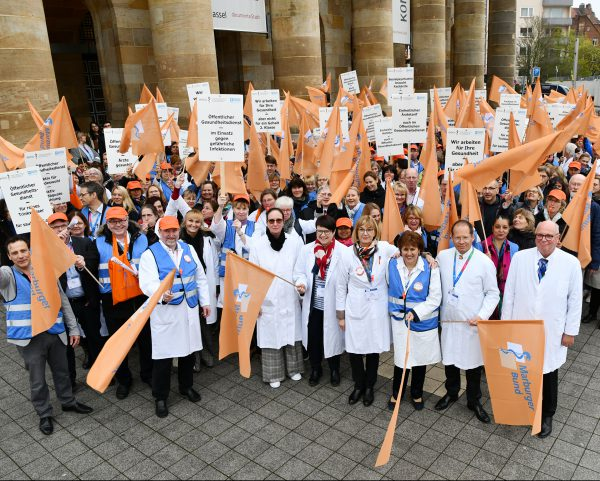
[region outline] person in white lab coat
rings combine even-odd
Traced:
[[[308,352],[311,366],[310,385],[315,386],[319,383],[322,373],[322,358],[326,358],[329,363],[331,383],[334,387],[340,384],[340,356],[344,351],[344,333],[340,328],[337,321],[335,300],[336,290],[336,280],[342,254],[348,248],[335,240],[336,220],[327,214],[316,219],[316,230],[317,240],[303,247],[294,267],[294,282],[299,293],[303,297],[302,306],[302,325],[303,343]]]
[[[354,246],[343,251],[336,289],[336,308],[339,325],[345,332],[345,342],[351,365],[355,387],[348,400],[351,405],[357,403],[362,397],[364,406],[370,406],[374,400],[374,386],[376,382],[379,363],[379,354],[390,350],[391,334],[390,320],[388,312],[388,287],[386,277],[388,261],[399,252],[395,247],[384,241],[379,241],[380,231],[378,223],[372,217],[364,215],[357,221],[353,235]],[[366,356],[366,366],[362,357]]]
[[[542,429],[538,436],[545,439],[552,431],[552,419],[557,407],[558,387],[558,370],[566,361],[568,348],[572,346],[579,332],[582,309],[582,288],[583,282],[580,262],[576,257],[558,249],[559,235],[559,226],[550,220],[539,223],[536,230],[536,247],[519,252],[513,257],[505,289],[502,311],[502,319],[515,320],[544,319],[545,332],[545,348],[543,373],[542,414]]]
[[[474,229],[470,223],[464,220],[459,220],[452,226],[452,239],[455,247],[440,252],[437,258],[441,275],[443,298],[441,308],[442,331],[441,336],[442,360],[445,367],[447,393],[436,403],[435,410],[444,410],[457,400],[460,388],[460,369],[465,370],[467,383],[467,406],[481,422],[489,423],[491,419],[481,405],[481,391],[480,384],[483,360],[477,327],[477,321],[490,318],[498,304],[500,297],[496,277],[496,269],[492,261],[483,253],[473,247]]]
[[[439,309],[442,297],[439,267],[433,267],[421,256],[425,248],[423,237],[416,232],[406,232],[401,235],[397,244],[402,257],[389,262],[388,275],[388,304],[391,320],[394,345],[394,375],[392,396],[388,404],[388,409],[393,410],[399,395],[401,399],[405,392],[409,375],[411,375],[411,402],[416,410],[424,409],[423,390],[427,366],[441,362],[441,352],[438,332],[439,320]],[[411,321],[410,330],[410,344],[409,355],[405,366],[406,348],[408,329],[407,321]],[[405,384],[401,386],[403,367],[406,367]]]
[[[287,375],[294,381],[300,381],[304,370],[302,348],[302,334],[300,300],[295,287],[279,278],[275,278],[263,302],[257,322],[257,343],[261,350],[263,381],[269,383],[272,388],[278,388]],[[249,261],[291,282],[293,277],[293,269],[303,244],[299,236],[293,235],[289,236],[283,232],[284,214],[280,209],[274,207],[267,212],[267,230],[265,235],[253,240]]]
[[[152,335],[152,357],[153,361],[152,388],[158,418],[168,416],[167,399],[169,394],[172,360],[178,357],[178,370],[179,392],[193,402],[200,402],[201,396],[193,387],[193,370],[196,352],[202,349],[198,305],[202,306],[203,316],[210,317],[210,302],[207,279],[201,263],[195,251],[187,244],[179,240],[179,224],[176,217],[165,216],[161,219],[159,232],[160,242],[154,244],[142,254],[139,268],[140,288],[148,297],[155,293],[161,282],[173,269],[178,269],[172,289],[166,292],[152,313],[150,319],[150,324]]]

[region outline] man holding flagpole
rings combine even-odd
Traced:
[[[81,414],[91,413],[93,409],[76,401],[73,395],[66,354],[66,343],[75,348],[79,343],[80,335],[77,323],[67,297],[59,284],[61,306],[55,323],[46,331],[34,336],[32,335],[31,280],[31,250],[25,237],[17,236],[8,240],[6,245],[8,257],[15,265],[0,267],[0,293],[5,305],[7,326],[6,335],[8,343],[16,345],[29,371],[32,404],[40,418],[39,428],[43,434],[50,435],[53,431],[52,410],[49,391],[45,376],[46,361],[49,365],[53,376],[56,393],[64,411],[71,411]],[[68,340],[65,330],[66,324],[69,334]]]

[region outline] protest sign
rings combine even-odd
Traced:
[[[380,104],[374,104],[376,105],[368,106],[363,108],[363,121],[369,142],[373,142],[377,139],[375,137],[374,120],[382,118],[382,108]]]
[[[394,95],[414,94],[414,67],[402,67],[400,68],[387,68],[388,92],[388,102],[391,106],[391,100]]]
[[[53,212],[52,208],[47,196],[42,176],[39,167],[35,166],[4,173],[0,173],[0,188],[4,196],[15,230],[17,234],[30,233],[31,213],[32,206],[43,219],[47,219]]]
[[[548,103],[546,106],[549,116],[552,122],[553,127],[556,128],[556,127],[564,117],[568,115],[571,111],[575,109],[576,105],[569,103]]]
[[[447,139],[445,165],[447,171],[453,171],[462,167],[465,163],[465,159],[471,164],[477,164],[483,160],[485,139],[485,128],[448,128]]]
[[[348,107],[339,107],[340,117],[341,131],[344,139],[346,142],[349,138]],[[325,129],[330,116],[333,110],[333,107],[320,107],[319,112],[320,132],[322,133]]]
[[[392,14],[393,36],[393,43],[403,44],[407,45],[411,44],[410,0],[392,0]]]
[[[502,107],[512,109],[513,111],[520,108],[521,98],[520,94],[500,93],[500,99],[499,106]]]
[[[252,90],[251,95],[252,101],[253,121],[256,128],[257,132],[266,132],[272,134],[277,132],[281,132],[281,112],[280,95],[279,90]]]
[[[180,130],[179,137],[179,146],[180,158],[184,160],[192,153],[194,152],[194,148],[187,145],[188,139],[188,130]]]
[[[119,148],[122,135],[123,129],[119,128],[103,129],[105,140],[108,165],[107,169],[109,174],[125,174],[129,168],[134,165],[137,157],[133,155],[130,148],[127,153],[123,154],[119,152]]]
[[[190,105],[190,110],[192,110],[194,103],[196,99],[202,96],[210,95],[210,86],[208,82],[200,82],[202,83],[186,84],[187,89],[188,97]]]
[[[437,88],[437,91],[440,102],[442,108],[446,108],[445,107],[450,97],[452,92],[452,88],[448,87],[443,88]],[[433,111],[434,107],[434,89],[430,89],[430,110]]]
[[[70,199],[69,182],[69,174],[67,166],[66,148],[61,148],[31,152],[25,152],[25,161],[26,167],[39,167],[50,204],[68,203]]]
[[[357,96],[360,92],[360,88],[358,80],[356,71],[354,70],[352,71],[340,74],[340,78],[342,83],[342,87],[348,92]]]
[[[510,113],[513,113],[516,128],[520,139],[523,139],[528,122],[526,109],[520,109],[514,110],[503,107],[496,108],[496,115],[490,150],[493,152],[503,152],[508,150],[508,136],[510,120]]]
[[[404,153],[404,148],[399,136],[399,132],[394,127],[393,119],[386,117],[381,117],[383,118],[373,120],[377,146],[377,154],[380,156],[390,156]]]
[[[321,128],[314,128],[312,132],[313,132],[313,136],[315,141],[318,141],[321,137],[322,132]]]
[[[395,96],[392,100],[392,107],[394,128],[398,130],[399,140],[402,143],[425,143],[427,136],[427,93],[419,93],[417,94]]]
[[[243,162],[244,157],[243,95],[226,95],[212,94],[198,99],[198,147],[201,161]]]

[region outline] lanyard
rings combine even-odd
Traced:
[[[406,286],[404,284],[402,280],[402,277],[400,275],[400,281],[402,285],[403,289],[403,293],[402,298],[405,302],[406,305],[406,302],[407,292],[412,284],[411,282],[413,275],[413,274],[418,273],[416,266],[413,271],[409,273]]]
[[[93,225],[92,226],[91,219],[93,217],[91,208],[88,211],[88,223],[90,227],[90,232],[92,236],[96,236],[96,229],[97,229],[102,217],[103,213],[103,208],[102,206],[102,211],[97,212],[98,216],[95,221]]]
[[[454,258],[453,277],[453,287],[455,287],[462,276],[462,275],[466,269],[474,253],[474,250],[472,250],[471,253],[462,268],[458,276],[456,276],[456,265],[457,255],[455,251],[455,255]]]

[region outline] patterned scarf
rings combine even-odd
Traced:
[[[316,266],[318,267],[319,275],[321,279],[325,280],[326,272],[328,266],[330,261],[333,250],[335,245],[335,241],[333,240],[326,248],[318,241],[315,242],[314,250],[315,260]]]
[[[359,243],[354,244],[354,249],[355,253],[361,262],[366,273],[370,283],[372,280],[372,260],[374,255],[377,251],[377,242],[375,239],[369,247],[363,247],[359,245]]]

